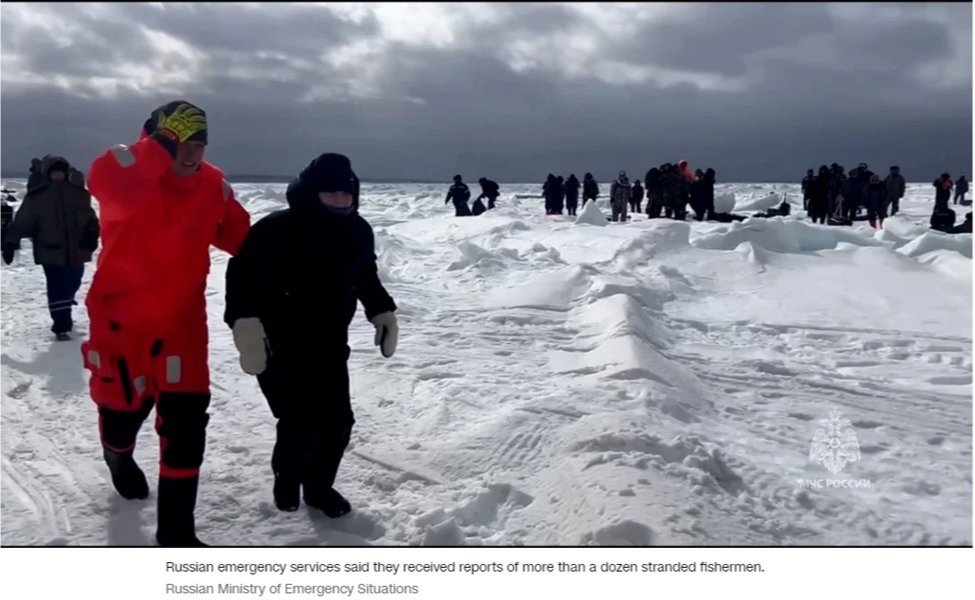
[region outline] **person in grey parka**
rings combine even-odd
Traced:
[[[629,181],[625,171],[620,171],[618,177],[611,185],[610,196],[612,212],[612,221],[617,222],[623,222],[627,221],[627,210],[631,195],[631,191]]]
[[[905,179],[900,173],[899,166],[891,166],[889,175],[885,178],[884,182],[886,187],[886,196],[887,202],[890,208],[889,213],[891,217],[899,211],[899,201],[904,195],[906,187],[906,183]]]

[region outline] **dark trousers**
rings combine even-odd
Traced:
[[[72,306],[76,305],[75,295],[80,287],[84,271],[84,265],[71,264],[73,265],[43,265],[46,281],[48,305],[53,322],[51,331],[57,334],[71,331],[73,329]]]
[[[115,410],[100,406],[98,423],[101,440],[104,447],[112,452],[132,455],[138,432],[155,404],[156,412],[155,428],[160,438],[160,451],[156,539],[162,545],[195,545],[195,520],[194,515],[199,479],[199,472],[205,452],[206,432],[209,416],[206,412],[210,402],[210,393],[159,392],[158,402],[151,396],[135,401],[128,411]],[[123,367],[121,376],[127,375]]]
[[[206,429],[209,419],[207,411],[210,401],[210,393],[159,392],[158,402],[152,396],[139,401],[128,411],[113,410],[102,406],[98,407],[100,437],[103,445],[110,450],[121,453],[130,453],[134,448],[138,432],[154,406],[156,410],[155,428],[160,438],[160,476],[164,478],[198,478],[205,451],[206,439]]]
[[[291,357],[271,354],[266,371],[258,376],[258,381],[273,414],[278,419],[276,440],[272,455],[271,465],[274,474],[299,481],[303,484],[306,496],[319,494],[333,487],[337,472],[349,442],[355,420],[351,406],[347,365],[348,347],[325,356],[306,357]]]
[[[956,191],[954,198],[954,204],[958,204],[960,199],[962,204],[964,204],[966,192],[960,192]]]

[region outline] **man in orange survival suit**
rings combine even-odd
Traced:
[[[148,497],[147,479],[132,457],[137,433],[155,403],[155,428],[160,438],[157,541],[162,546],[204,545],[196,538],[194,516],[200,466],[203,460],[210,399],[205,291],[211,244],[233,255],[238,251],[249,229],[250,216],[237,201],[219,169],[202,160],[208,138],[205,112],[189,103],[178,99],[155,110],[146,122],[139,140],[130,146],[116,145],[95,160],[90,168],[89,191],[99,200],[103,246],[86,303],[91,323],[90,339],[81,346],[86,368],[91,371],[90,394],[98,407],[100,439],[115,489],[127,499]]]

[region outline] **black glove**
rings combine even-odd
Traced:
[[[16,249],[10,246],[4,246],[2,250],[2,257],[5,264],[9,265],[13,262],[15,254]]]

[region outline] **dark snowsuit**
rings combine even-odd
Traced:
[[[60,157],[47,155],[38,168],[38,175],[44,179],[30,188],[6,233],[3,248],[6,257],[19,248],[21,238],[31,238],[35,264],[42,265],[45,273],[48,305],[53,324],[50,330],[56,334],[69,332],[73,329],[72,306],[76,305],[75,295],[80,287],[84,271],[84,263],[89,262],[98,244],[100,229],[99,221],[91,205],[91,195],[85,187],[83,175]],[[50,180],[50,173],[57,164],[68,176],[65,181]]]
[[[486,178],[482,183],[480,183],[482,192],[479,198],[488,198],[488,204],[487,209],[490,210],[495,208],[495,203],[500,194],[499,189],[499,185],[495,182]]]
[[[867,204],[868,218],[872,226],[876,226],[875,222],[879,219],[881,226],[883,221],[887,216],[886,183],[879,181],[869,184],[867,195]]]
[[[831,184],[832,179],[828,170],[821,168],[818,176],[810,185],[808,190],[809,196],[807,207],[807,212],[814,223],[818,222],[824,225],[829,212]]]
[[[662,190],[660,179],[660,171],[656,168],[652,168],[647,172],[645,180],[647,205],[646,204],[648,218],[656,218],[660,217],[663,206]]]
[[[684,178],[673,168],[661,173],[661,184],[663,195],[663,205],[666,218],[674,218],[680,220],[684,220],[683,214],[679,211],[684,204],[682,197],[681,186]]]
[[[935,207],[947,209],[951,198],[951,193],[953,184],[950,179],[942,179],[941,178],[934,180],[933,185],[936,189]]]
[[[543,194],[545,198],[546,215],[557,214],[562,214],[562,198],[563,194],[561,185],[555,176],[551,175],[547,180],[543,186]]]
[[[906,188],[906,183],[905,179],[901,174],[897,171],[893,171],[885,178],[886,194],[890,216],[896,215],[899,210],[899,201],[904,195]]]
[[[803,179],[801,183],[803,195],[803,207],[808,213],[808,204],[813,195],[814,189],[818,184],[818,178],[810,171]]]
[[[847,178],[841,167],[830,172],[829,195],[829,214],[838,213],[839,197],[842,196],[844,205],[849,204],[849,187]],[[845,205],[842,210],[845,212]]]
[[[955,189],[954,204],[958,204],[960,199],[962,204],[965,204],[965,196],[969,189],[969,184],[965,177],[961,176],[955,183]]]
[[[709,220],[713,219],[714,213],[714,171],[708,168],[708,171],[700,178],[690,184],[690,189],[692,206],[695,212],[695,219],[698,221]]]
[[[467,185],[462,182],[453,184],[449,190],[445,200],[445,205],[452,201],[455,207],[455,216],[471,216],[471,211],[468,202],[471,194]]]
[[[584,179],[583,186],[583,203],[588,200],[596,200],[599,195],[599,189],[598,184],[591,175],[587,174]]]
[[[277,478],[302,482],[306,503],[312,498],[321,498],[331,489],[355,422],[350,400],[348,328],[361,301],[368,319],[397,308],[378,277],[372,227],[355,211],[345,215],[337,214],[321,204],[315,191],[314,161],[287,188],[288,209],[273,212],[253,225],[239,253],[229,260],[226,276],[226,306],[224,320],[230,327],[240,318],[259,317],[266,333],[268,350],[266,368],[257,380],[277,423],[277,437],[270,463]]]
[[[564,186],[565,190],[566,207],[569,215],[576,215],[577,213],[578,202],[580,183],[578,179],[573,175],[571,175],[566,181]]]
[[[845,217],[852,221],[856,216],[858,208],[863,204],[864,198],[864,188],[862,178],[859,169],[852,169],[847,179],[848,195],[844,195],[846,200],[845,205]]]
[[[644,198],[645,191],[638,181],[636,181],[630,191],[630,212],[642,212],[641,206]]]

